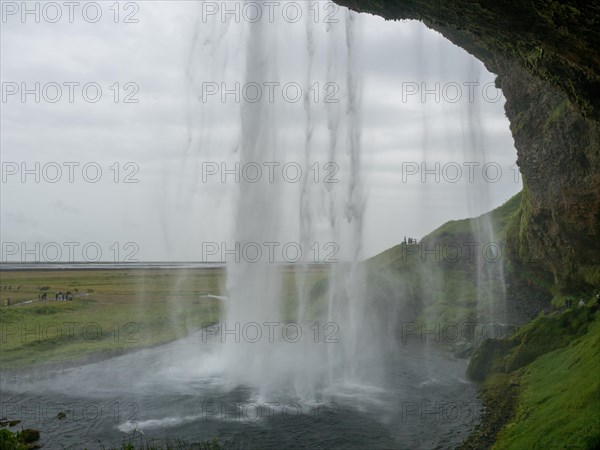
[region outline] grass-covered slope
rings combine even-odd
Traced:
[[[520,299],[536,297],[533,313],[521,309],[515,314],[527,317],[534,315],[540,307],[539,297],[547,298],[540,289],[541,285],[521,276],[507,260],[508,250],[505,240],[507,231],[521,211],[521,194],[517,194],[501,206],[479,217],[448,222],[422,238],[419,244],[400,244],[379,254],[367,261],[369,289],[374,304],[394,303],[402,305],[399,309],[403,321],[418,321],[445,324],[466,322],[490,322],[501,316],[501,308],[510,308],[509,315],[516,310]],[[491,247],[500,250],[499,255],[493,256],[490,252]]]
[[[481,424],[463,445],[462,449],[600,449],[600,331],[599,314],[591,291],[585,286],[569,292],[558,289],[549,275],[528,264],[523,255],[516,255],[520,248],[506,243],[520,238],[519,234],[526,225],[527,202],[521,201],[526,192],[514,197],[500,207],[478,218],[450,221],[424,237],[419,245],[430,248],[437,243],[443,246],[473,241],[484,223],[494,229],[493,239],[504,245],[502,264],[506,286],[504,299],[509,308],[525,307],[521,318],[535,316],[543,306],[549,312],[540,314],[506,339],[486,339],[472,357],[468,371],[470,378],[483,382],[480,393],[486,407]],[[447,258],[422,260],[410,246],[398,245],[368,260],[371,286],[382,296],[394,293],[405,306],[403,320],[408,321],[411,314],[418,321],[426,322],[431,330],[431,322],[446,324],[463,320],[483,322],[490,319],[490,310],[477,303],[477,297],[492,289],[499,289],[492,276],[490,280],[481,279],[475,266],[463,260],[452,261]],[[564,310],[565,297],[588,299],[587,307]],[[490,296],[489,301],[497,301],[498,297]],[[554,295],[554,305],[549,304]]]
[[[595,449],[600,447],[600,314],[591,299],[587,307],[578,307],[537,317],[508,339],[485,341],[472,358],[468,372],[471,377],[485,380],[482,386],[482,395],[486,408],[482,423],[461,448],[468,449],[483,448],[504,449]]]
[[[481,396],[486,407],[482,423],[463,445],[462,449],[593,449],[600,448],[600,324],[591,290],[583,286],[574,291],[559,290],[547,273],[529,264],[523,253],[516,253],[525,248],[510,242],[526,242],[523,229],[527,226],[527,202],[522,201],[526,191],[479,218],[449,221],[423,238],[420,244],[429,248],[437,243],[443,246],[472,241],[485,222],[495,230],[493,238],[503,245],[504,257],[502,261],[506,285],[506,302],[515,309],[520,305],[533,306],[526,314],[536,315],[542,306],[553,312],[540,314],[508,338],[485,340],[472,357],[467,374],[473,379],[482,381]],[[414,249],[399,245],[380,254],[368,261],[372,283],[382,292],[395,290],[409,296],[404,300],[418,321],[447,323],[472,318],[480,322],[489,319],[477,304],[477,295],[482,295],[481,282],[474,266],[461,261],[422,259],[413,255]],[[564,310],[565,297],[578,299],[583,297],[589,300],[587,307]],[[482,290],[497,288],[491,280]],[[554,305],[549,304],[554,295]]]
[[[597,320],[585,335],[574,341],[567,347],[561,348],[540,357],[527,367],[522,377],[523,389],[519,399],[515,420],[502,430],[494,448],[501,449],[544,448],[566,448],[597,449],[600,444],[600,327]]]

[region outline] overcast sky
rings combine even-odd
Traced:
[[[2,260],[52,260],[57,242],[64,260],[93,259],[100,248],[103,260],[124,260],[128,254],[141,261],[202,260],[202,242],[232,242],[238,185],[231,177],[222,184],[219,174],[202,179],[203,169],[224,163],[232,167],[239,155],[240,105],[214,94],[202,102],[202,93],[223,83],[244,82],[247,29],[257,10],[240,8],[238,20],[221,21],[223,2],[147,2],[120,2],[118,10],[109,2],[90,5],[83,1],[71,11],[62,4],[27,3],[32,13],[22,16],[22,2],[2,2],[1,59],[2,98],[1,109],[1,216]],[[515,171],[516,152],[504,111],[504,97],[493,86],[494,77],[479,61],[416,21],[388,22],[375,16],[361,15],[356,19],[358,75],[362,85],[361,122],[362,178],[365,196],[364,256],[372,256],[396,244],[406,236],[421,237],[448,220],[476,216],[501,204],[522,188]],[[266,82],[297,83],[304,88],[308,75],[307,18],[313,22],[315,50],[310,72],[320,98],[311,105],[314,128],[312,158],[320,167],[318,184],[322,187],[327,159],[327,106],[323,97],[328,92],[344,106],[347,101],[346,83],[344,10],[323,2],[311,8],[304,2],[303,18],[295,22],[295,6],[274,5],[272,24],[265,8],[260,20],[272,45],[271,62],[277,69]],[[293,102],[276,89],[274,103],[277,113],[277,160],[281,163],[304,163],[306,116],[303,101]],[[299,183],[282,184],[281,228],[275,239],[298,240]],[[341,160],[337,178],[344,179],[346,168]],[[432,170],[422,181],[421,164]],[[474,163],[472,179],[466,163]],[[423,86],[432,92],[422,99]],[[33,91],[23,97],[23,88]]]

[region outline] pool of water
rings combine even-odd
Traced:
[[[180,440],[193,443],[216,439],[225,448],[328,448],[413,449],[452,448],[466,437],[479,418],[481,406],[477,399],[475,386],[464,378],[467,360],[458,360],[437,349],[415,344],[398,343],[397,348],[387,356],[385,367],[373,367],[384,381],[376,385],[340,379],[322,389],[312,398],[300,398],[283,389],[262,397],[250,386],[232,385],[219,371],[218,344],[203,341],[198,333],[171,343],[76,367],[24,371],[19,373],[4,373],[0,383],[2,417],[22,420],[22,426],[40,430],[45,449],[119,448],[123,441],[139,442],[141,435],[145,442]]]

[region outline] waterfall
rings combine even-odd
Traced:
[[[471,230],[476,242],[475,260],[478,322],[485,324],[492,324],[504,322],[506,296],[501,243],[498,240],[501,230],[495,230],[490,214],[484,214],[471,221]],[[483,168],[487,164],[483,128],[481,119],[480,104],[481,99],[468,103],[463,116],[463,155],[465,161],[478,161]],[[470,211],[488,211],[492,209],[490,197],[490,189],[489,182],[485,178],[473,186],[469,186],[467,190],[467,199]],[[472,80],[480,83],[480,68],[471,64],[468,71]]]
[[[279,271],[272,261],[247,262],[243,259],[240,263],[233,261],[227,267],[227,288],[229,300],[226,305],[224,328],[235,330],[249,324],[277,323],[281,321],[281,281]],[[275,183],[251,183],[242,178],[238,182],[238,194],[235,214],[234,243],[242,247],[250,243],[274,242],[279,236],[279,223],[282,212],[279,185]],[[271,161],[276,161],[279,142],[279,123],[276,111],[278,103],[269,103],[267,98],[263,97],[256,102],[240,102],[240,114],[241,136],[239,155],[239,164],[254,163],[262,164]],[[280,365],[271,349],[272,344],[263,339],[254,343],[236,337],[232,339],[226,339],[223,350],[226,363],[226,374],[236,383],[247,383],[258,387],[260,396],[267,396],[275,373]],[[245,82],[250,83],[277,79],[277,67],[271,55],[274,30],[266,27],[260,22],[247,24]]]
[[[266,95],[253,102],[242,100],[233,105],[202,103],[196,116],[201,123],[201,130],[190,147],[201,146],[200,153],[215,154],[217,142],[224,142],[235,151],[226,155],[241,165],[297,162],[305,176],[295,185],[282,180],[250,182],[243,176],[235,183],[235,223],[229,248],[273,242],[283,245],[289,236],[289,217],[297,217],[297,234],[294,238],[303,257],[290,268],[279,260],[227,261],[226,299],[220,331],[221,341],[216,350],[223,376],[229,387],[244,386],[254,389],[260,399],[278,399],[285,393],[301,399],[316,399],[331,394],[340,387],[374,384],[379,381],[372,371],[381,371],[379,334],[374,311],[368,308],[362,249],[365,198],[361,162],[361,116],[362,82],[357,48],[360,30],[357,14],[347,10],[332,22],[313,20],[314,8],[306,3],[302,20],[283,31],[273,22],[266,20],[202,24],[202,30],[196,29],[189,70],[190,89],[198,89],[203,76],[212,81],[229,80],[233,73],[243,73],[243,85],[285,81],[286,51],[278,52],[274,43],[284,47],[292,44],[281,39],[282,33],[303,31],[299,35],[306,64],[299,84],[303,86],[302,101],[295,105],[271,100]],[[235,138],[218,136],[210,128],[218,125],[215,112],[224,107],[233,108],[239,113],[239,133]],[[312,262],[323,262],[326,255],[330,262],[318,287],[311,276]],[[247,325],[260,330],[264,335],[255,342],[234,337]],[[217,49],[226,57],[213,66],[203,68],[202,63],[214,60]],[[295,284],[295,296],[283,288],[290,273]],[[266,339],[267,327],[272,327],[274,340]],[[289,122],[294,123],[292,135],[302,139],[290,139]],[[316,59],[327,61],[317,72]],[[335,182],[323,183],[325,175],[330,175]],[[192,125],[188,134],[193,142]],[[315,248],[320,256],[314,261]],[[318,48],[315,42],[327,42]]]

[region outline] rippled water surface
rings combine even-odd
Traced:
[[[182,440],[188,442],[200,442],[217,438],[225,448],[393,448],[407,449],[450,448],[464,439],[479,416],[480,406],[476,399],[475,386],[464,379],[466,361],[453,359],[445,353],[417,345],[398,343],[397,351],[387,357],[383,386],[357,385],[341,379],[319,391],[315,398],[301,399],[282,391],[270,393],[270,398],[260,398],[257,392],[249,387],[231,385],[221,371],[219,343],[207,341],[199,333],[187,338],[164,345],[77,367],[6,374],[2,376],[2,416],[23,420],[22,426],[40,429],[45,449],[111,448],[132,437],[133,430],[142,433],[146,440]],[[56,416],[61,411],[67,414],[61,421]],[[133,441],[140,442],[137,434]]]

